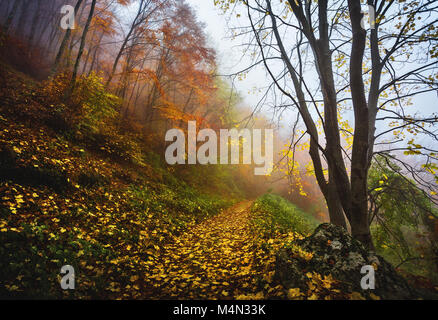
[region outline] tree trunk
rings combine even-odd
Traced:
[[[327,195],[325,196],[328,209],[329,213],[330,221],[331,223],[342,227],[347,231],[347,226],[342,207],[336,186],[332,179],[333,178],[329,178],[329,182],[327,188]]]
[[[87,75],[90,75],[93,70],[94,66],[96,62],[97,54],[101,43],[104,36],[104,32],[102,32],[98,41],[98,42],[95,46],[95,47],[92,59],[90,68]]]
[[[18,0],[15,0],[12,8],[9,14],[8,15],[6,22],[3,28],[4,33],[7,35],[9,31],[9,29],[12,23],[18,9],[19,5],[22,2]]]
[[[40,16],[41,0],[37,0],[36,9],[35,13],[34,14],[30,31],[28,39],[29,46],[32,47],[33,42],[38,24]]]
[[[63,55],[68,42],[71,36],[71,29],[67,29],[67,30],[62,42],[56,57],[55,60],[52,70],[52,74],[56,72],[59,65],[59,63]],[[74,9],[75,10],[74,13],[76,19],[76,14],[78,11],[83,1],[84,0],[78,0]]]
[[[82,74],[85,74],[86,70],[86,69],[88,65],[89,60],[93,46],[93,42],[97,31],[94,29],[92,34],[91,37],[90,42],[91,42],[87,51],[87,53],[85,57],[85,59],[82,70]]]
[[[309,151],[313,164],[317,182],[325,198],[329,211],[330,219],[331,223],[338,225],[346,229],[346,223],[343,212],[344,209],[348,219],[350,211],[348,210],[349,190],[348,176],[346,172],[341,153],[339,131],[337,125],[336,100],[331,62],[327,34],[324,35],[325,25],[320,26],[321,32],[323,34],[321,43],[316,43],[315,39],[308,35],[313,45],[314,54],[317,57],[318,67],[324,95],[325,114],[329,121],[334,117],[336,123],[326,129],[327,139],[327,150],[326,154],[329,165],[329,182],[326,181],[323,171],[319,150],[318,132],[316,126],[308,109],[301,83],[296,74],[298,74],[290,61],[281,39],[275,19],[271,14],[271,19],[273,26],[273,30],[283,58],[293,82],[297,100],[298,98],[299,111],[305,123],[308,132],[310,136],[310,147]],[[269,1],[267,1],[268,11],[273,12]],[[300,48],[296,49],[299,55]]]
[[[79,66],[83,52],[87,35],[94,13],[96,2],[96,0],[93,0],[91,6],[88,18],[82,35],[79,51],[76,60],[71,81],[71,86],[73,90],[75,85],[75,84]]]
[[[350,86],[355,119],[355,125],[353,146],[352,150],[351,173],[351,189],[352,195],[351,204],[352,212],[350,222],[352,230],[352,235],[363,243],[368,249],[373,250],[374,248],[371,237],[368,215],[368,193],[367,186],[368,166],[369,122],[368,107],[365,95],[364,83],[362,75],[362,66],[364,53],[366,42],[366,32],[361,26],[360,22],[363,16],[361,8],[360,0],[348,0],[348,4],[352,26],[353,39],[352,42],[350,64]]]
[[[130,39],[133,33],[138,26],[141,19],[140,18],[143,13],[145,9],[145,1],[141,0],[139,6],[136,16],[132,23],[129,31],[125,38],[119,51],[114,61],[112,69],[105,86],[108,87],[110,84],[116,72],[119,61],[121,58]]]
[[[27,10],[29,5],[29,0],[22,0],[22,4],[20,9],[20,13],[18,17],[15,31],[15,35],[25,37],[26,29],[26,22],[29,11]]]

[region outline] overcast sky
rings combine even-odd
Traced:
[[[196,11],[200,21],[206,23],[206,33],[213,46],[216,50],[218,55],[218,60],[220,72],[224,74],[228,74],[239,71],[250,63],[249,59],[242,57],[242,48],[238,48],[239,40],[231,40],[227,35],[228,26],[227,28],[226,18],[219,9],[214,6],[214,0],[187,0]],[[247,93],[255,87],[266,85],[265,73],[260,70],[251,71],[251,77],[243,81],[235,81],[236,88],[242,93],[242,95],[249,106],[255,106],[260,99],[260,95]]]
[[[197,12],[198,19],[206,24],[206,33],[210,40],[211,44],[216,50],[218,54],[218,61],[221,73],[227,74],[238,71],[249,65],[250,62],[248,58],[242,57],[242,48],[238,47],[239,43],[239,39],[233,41],[227,37],[227,29],[226,16],[222,15],[221,10],[215,7],[213,0],[187,0]],[[259,69],[254,71],[250,72],[248,79],[241,81],[235,81],[236,88],[241,94],[245,102],[249,107],[254,108],[259,101],[262,95],[251,91],[255,87],[262,87],[268,85],[269,81],[264,71]],[[414,98],[414,106],[413,110],[417,110],[424,114],[430,114],[438,111],[438,99],[436,91],[421,95]],[[285,115],[282,122],[285,126],[283,130],[283,134],[289,132],[288,128],[292,122],[292,118],[293,112]],[[387,129],[387,124],[380,123],[377,131]],[[424,143],[426,145],[430,145],[431,141],[421,139],[420,143]],[[351,114],[351,123],[354,122]],[[268,113],[268,108],[263,109]]]

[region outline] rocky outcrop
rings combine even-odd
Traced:
[[[284,247],[277,252],[275,277],[286,289],[293,288],[300,288],[305,290],[307,279],[305,275],[308,272],[314,272],[324,275],[330,275],[340,283],[343,292],[359,292],[364,297],[370,298],[371,293],[383,299],[416,299],[416,294],[390,264],[381,257],[367,251],[360,242],[352,238],[343,228],[330,224],[321,224],[312,235],[302,240],[297,240],[289,246]],[[361,268],[367,265],[373,266],[375,277],[375,289],[362,290],[361,285],[361,279],[366,275],[361,273]],[[294,246],[298,245],[302,250],[313,253],[312,259],[302,259],[294,253]]]

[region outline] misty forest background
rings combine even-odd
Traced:
[[[279,129],[280,110],[272,113],[253,109],[245,103],[244,94],[236,90],[236,81],[247,76],[246,71],[227,77],[220,76],[217,54],[188,0],[0,0],[0,294],[2,298],[108,298],[335,299],[380,299],[380,295],[361,292],[356,285],[347,285],[336,277],[337,260],[315,268],[321,245],[312,252],[301,243],[322,223],[331,222],[326,202],[317,182],[311,156],[311,138],[304,137],[308,130],[296,121],[287,135]],[[415,297],[436,297],[438,282],[438,211],[436,203],[436,152],[412,140],[405,152],[375,153],[367,177],[368,215],[373,247],[409,285],[417,290]],[[223,129],[274,128],[274,172],[268,176],[254,176],[254,165],[167,165],[164,156],[166,148],[165,133],[173,127],[187,131],[187,121],[196,121],[199,128]],[[59,287],[61,266],[69,264],[76,268],[76,290],[66,291]],[[299,262],[300,267],[289,272],[300,274],[302,286],[294,287],[285,275],[282,253]],[[67,3],[75,8],[76,29],[66,31],[60,27],[61,9]],[[342,144],[346,150],[344,159],[347,163],[353,136],[343,133]],[[428,131],[435,136],[437,117],[424,120]],[[235,1],[216,1],[226,14]],[[348,132],[354,125],[340,118],[342,133]],[[429,158],[425,165],[418,157],[426,149]],[[388,126],[392,130],[409,131],[417,128]],[[436,68],[436,53],[432,58],[431,68]],[[323,160],[324,174],[328,177],[327,164]],[[341,69],[342,58],[333,62]],[[333,238],[326,241],[329,248]]]

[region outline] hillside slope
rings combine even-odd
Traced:
[[[237,195],[229,190],[215,190],[218,195],[206,194],[199,191],[203,186],[190,185],[173,174],[171,168],[161,166],[159,156],[144,147],[146,143],[131,133],[98,134],[90,135],[85,126],[75,128],[76,132],[72,132],[62,115],[66,107],[52,104],[47,89],[48,83],[38,83],[6,65],[2,65],[0,79],[0,218],[0,265],[2,282],[1,295],[34,298],[79,297],[101,298],[110,297],[138,297],[140,285],[130,280],[142,275],[149,266],[154,263],[162,245],[200,221],[231,205]],[[77,282],[81,284],[74,292],[61,291],[58,278],[61,266],[69,264],[76,267]]]

